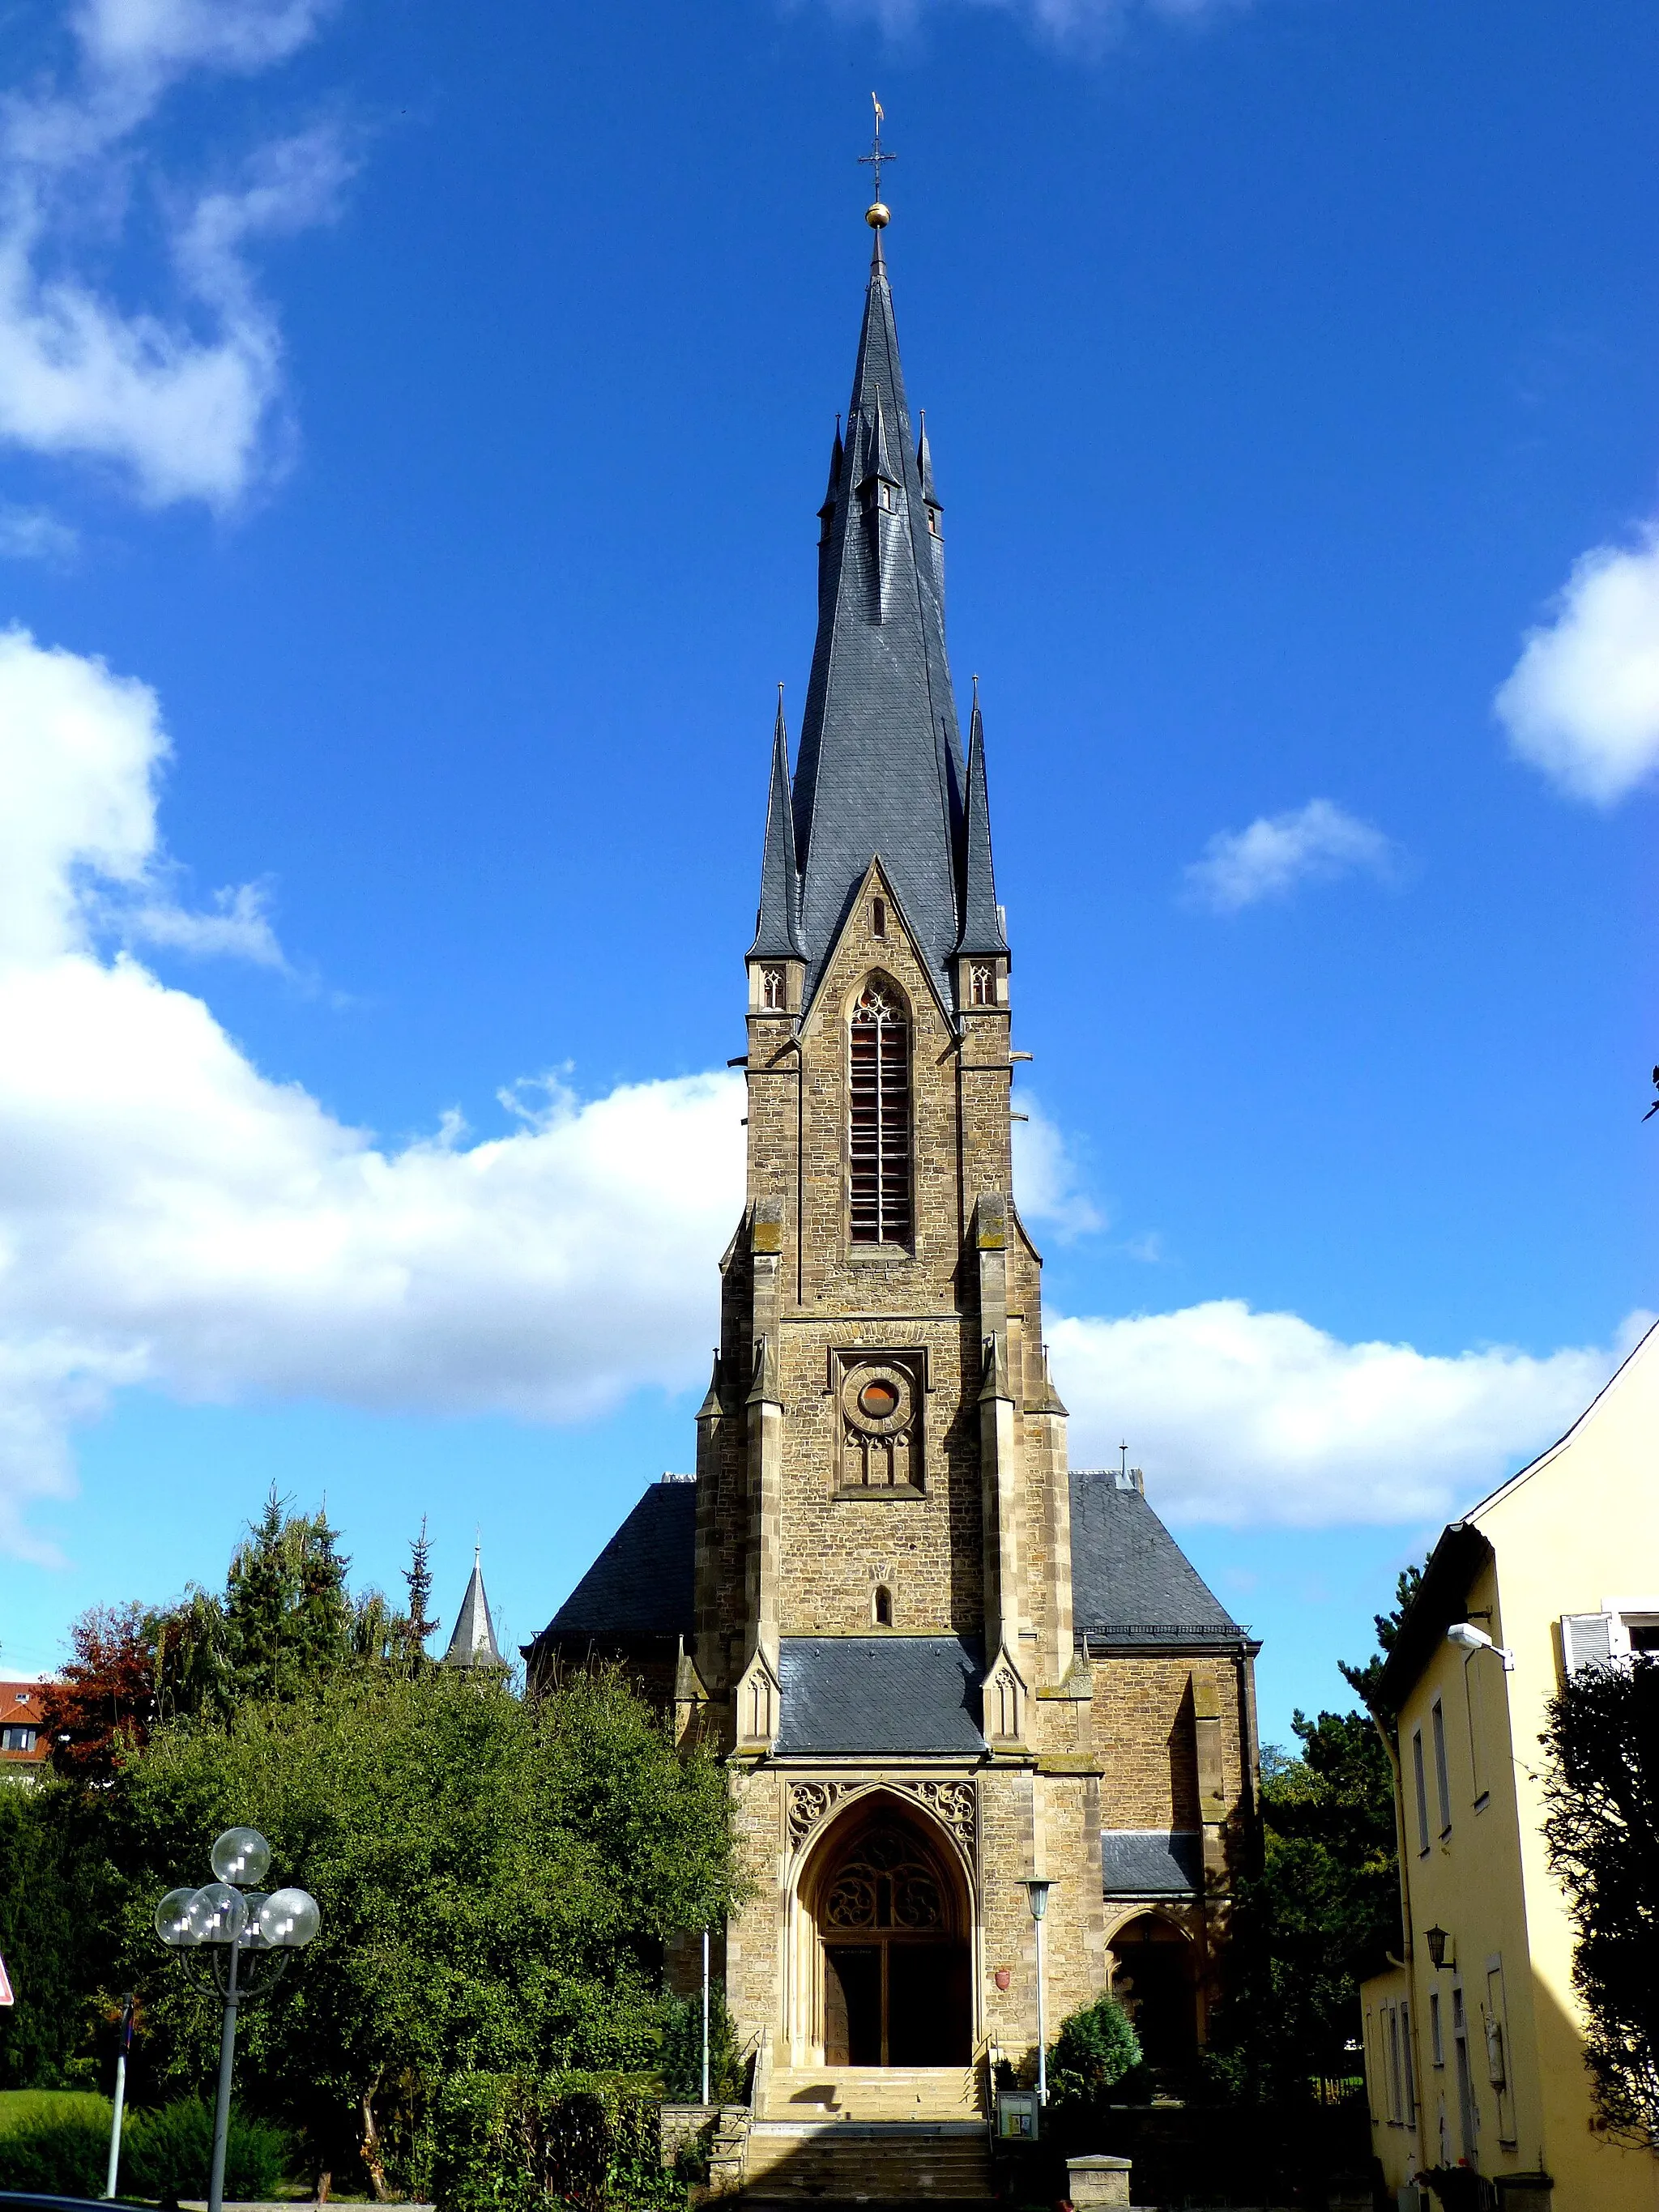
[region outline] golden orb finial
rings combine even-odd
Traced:
[[[879,230],[886,227],[890,218],[890,212],[887,206],[878,199],[866,210],[866,221],[872,229]]]

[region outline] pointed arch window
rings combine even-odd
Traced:
[[[874,981],[861,994],[854,1010],[850,1031],[849,1128],[851,1236],[855,1243],[906,1243],[912,1232],[912,1185],[910,1149],[909,1030],[903,1006],[890,988]]]

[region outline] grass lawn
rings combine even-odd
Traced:
[[[22,2126],[73,2118],[108,2126],[113,2112],[111,2100],[99,2093],[88,2091],[21,2090],[0,2093],[0,2133],[9,2133]]]

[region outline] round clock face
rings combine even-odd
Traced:
[[[871,1419],[884,1419],[896,1410],[899,1401],[899,1393],[890,1382],[884,1378],[868,1382],[860,1392],[858,1401],[860,1408]]]

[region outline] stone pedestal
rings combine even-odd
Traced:
[[[1096,2208],[1127,2208],[1130,2204],[1130,2160],[1107,2154],[1092,2154],[1066,2160],[1069,2198],[1076,2212],[1096,2212]]]

